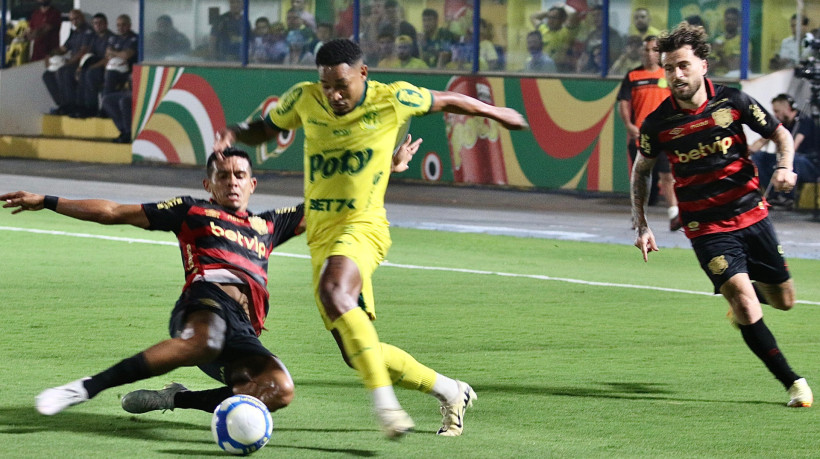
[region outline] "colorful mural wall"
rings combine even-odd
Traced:
[[[492,121],[464,116],[433,114],[414,119],[409,132],[415,137],[422,137],[424,141],[409,170],[401,177],[440,182],[476,183],[531,188],[627,192],[629,187],[625,131],[614,107],[619,80],[499,78],[435,75],[405,75],[371,72],[370,78],[386,82],[404,78],[416,85],[439,90],[448,89],[468,94],[490,103],[512,107],[524,113],[532,127],[530,131],[509,132]],[[134,161],[156,161],[187,164],[203,164],[213,145],[215,132],[226,125],[257,118],[276,106],[279,96],[296,82],[317,80],[316,72],[276,69],[140,66],[134,69]],[[244,147],[255,156],[258,169],[301,171],[303,134],[298,130],[259,147]]]

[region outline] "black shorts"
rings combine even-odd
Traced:
[[[691,239],[691,243],[702,268],[714,285],[715,293],[720,293],[720,287],[735,274],[747,273],[752,280],[770,284],[779,284],[789,279],[790,275],[782,250],[770,221],[768,217],[749,227],[735,231],[710,234]]]
[[[211,377],[227,385],[226,375],[230,374],[231,364],[244,357],[252,355],[274,356],[271,352],[260,342],[250,321],[242,306],[225,293],[221,288],[208,282],[194,282],[181,296],[177,302],[171,314],[169,325],[169,330],[171,337],[178,337],[182,332],[188,315],[199,310],[205,310],[213,312],[225,320],[226,324],[226,332],[224,348],[216,360],[199,366],[201,370]]]

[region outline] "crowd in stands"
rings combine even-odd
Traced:
[[[529,25],[516,49],[495,34],[497,25],[483,17],[479,19],[478,53],[474,52],[474,29],[470,10],[460,18],[446,17],[437,9],[427,8],[417,17],[407,17],[402,3],[395,0],[363,0],[360,14],[359,38],[368,65],[373,68],[396,69],[470,71],[475,67],[482,71],[498,71],[622,76],[641,65],[641,49],[644,38],[662,33],[653,22],[652,10],[641,7],[631,12],[623,34],[611,24],[604,25],[605,12],[598,2],[573,0],[555,4],[528,16]],[[28,21],[20,21],[7,39],[27,44],[31,48],[11,47],[22,60],[44,60],[46,68],[43,79],[56,105],[52,113],[78,117],[101,116],[118,117],[116,108],[129,92],[131,66],[137,59],[138,38],[127,15],[118,16],[115,33],[109,30],[107,18],[102,13],[89,17],[77,8],[68,13],[71,31],[64,43],[59,44],[60,12],[51,5],[51,0],[39,0]],[[227,0],[223,13],[213,18],[207,38],[200,46],[192,46],[192,39],[176,28],[171,15],[161,14],[147,33],[144,45],[145,60],[177,60],[194,59],[235,62],[242,59],[242,31],[245,26],[249,31],[248,61],[253,64],[274,64],[292,66],[312,66],[315,54],[325,41],[352,33],[352,6],[337,12],[336,23],[318,22],[304,0],[290,0],[288,9],[282,11],[283,21],[272,22],[266,15],[256,17],[252,28],[244,14],[242,0]],[[711,37],[710,76],[739,76],[741,16],[737,8],[727,7],[711,33],[699,16],[686,17],[688,23],[704,25]],[[771,70],[793,67],[814,52],[805,42],[812,37],[810,18],[803,16],[798,28],[798,16],[791,16],[791,35],[783,39],[779,50],[767,62]],[[508,52],[517,53],[514,65],[507,65]],[[130,137],[129,128],[124,128],[120,141]]]
[[[520,31],[518,39],[498,37],[494,29],[505,26],[481,17],[478,54],[474,56],[473,22],[469,8],[460,18],[446,17],[437,9],[425,8],[419,17],[406,17],[404,5],[396,0],[363,0],[360,15],[359,41],[364,51],[367,64],[373,68],[398,68],[470,71],[474,66],[481,71],[580,74],[621,76],[639,64],[641,41],[648,36],[657,36],[661,31],[653,22],[652,10],[642,7],[636,8],[628,17],[628,24],[620,25],[623,34],[611,23],[604,27],[605,12],[599,2],[585,0],[570,0],[547,7],[528,16],[529,30]],[[252,26],[244,16],[242,0],[226,0],[227,9],[212,20],[206,43],[193,47],[191,39],[175,28],[171,15],[160,15],[146,38],[144,55],[147,60],[204,60],[234,62],[242,60],[242,35],[244,26],[250,30],[248,57],[249,63],[309,66],[322,43],[352,31],[352,6],[336,13],[336,23],[318,22],[304,0],[290,0],[288,9],[282,11],[283,20],[273,22],[266,16],[257,16]],[[711,37],[710,73],[714,76],[738,77],[740,64],[740,10],[730,6],[722,12],[722,22],[713,25],[712,34],[700,16],[686,17],[688,23],[704,25]],[[48,50],[58,48],[59,12],[50,5],[50,0],[38,0],[39,6],[32,15],[24,35],[32,42],[31,60],[47,58]],[[796,36],[796,16],[791,20],[792,36],[783,39],[781,49],[767,62],[770,70],[792,67],[811,53],[811,48],[802,45],[805,38],[811,38],[809,17],[803,16],[800,40]],[[533,31],[541,35],[541,51],[537,47]],[[514,64],[507,65],[507,53],[515,53]]]

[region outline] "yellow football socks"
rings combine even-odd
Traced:
[[[433,370],[421,364],[405,351],[392,345],[385,343],[381,343],[381,347],[383,358],[391,379],[393,383],[405,388],[416,390],[426,393],[431,391],[436,380],[436,372]]]
[[[367,388],[371,390],[386,386],[392,386],[390,376],[386,368],[378,336],[372,323],[366,313],[360,308],[356,307],[345,313],[333,322],[333,327],[338,331],[350,362],[359,374]]]

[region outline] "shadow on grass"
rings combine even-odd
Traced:
[[[26,434],[42,432],[71,432],[81,434],[94,434],[119,438],[126,438],[144,440],[164,441],[171,440],[167,435],[167,431],[196,431],[209,434],[203,436],[203,440],[172,439],[175,441],[208,444],[210,426],[202,424],[124,416],[108,415],[96,413],[68,412],[52,416],[44,416],[40,414],[32,407],[0,407],[0,434]]]
[[[783,406],[785,403],[757,400],[740,400],[730,399],[716,400],[676,397],[674,390],[669,389],[667,384],[636,382],[603,382],[598,385],[585,387],[536,385],[530,384],[484,384],[473,386],[478,393],[495,392],[512,394],[547,395],[607,399],[683,402],[722,403],[759,405],[768,405]]]
[[[70,411],[53,416],[41,416],[32,406],[0,408],[0,434],[13,435],[23,435],[47,432],[68,432],[80,435],[97,435],[115,438],[147,441],[180,443],[187,444],[190,448],[157,449],[156,452],[183,456],[226,456],[211,440],[210,425],[194,423],[144,418],[126,415],[122,416]],[[324,453],[338,453],[359,457],[370,457],[378,455],[376,451],[360,449],[329,448],[276,444],[276,434],[266,448],[295,451],[302,450]],[[277,428],[276,431],[309,432],[323,433],[334,432],[369,432],[369,429],[342,428],[338,429],[296,428]],[[185,432],[185,435],[173,435],[174,431]]]

